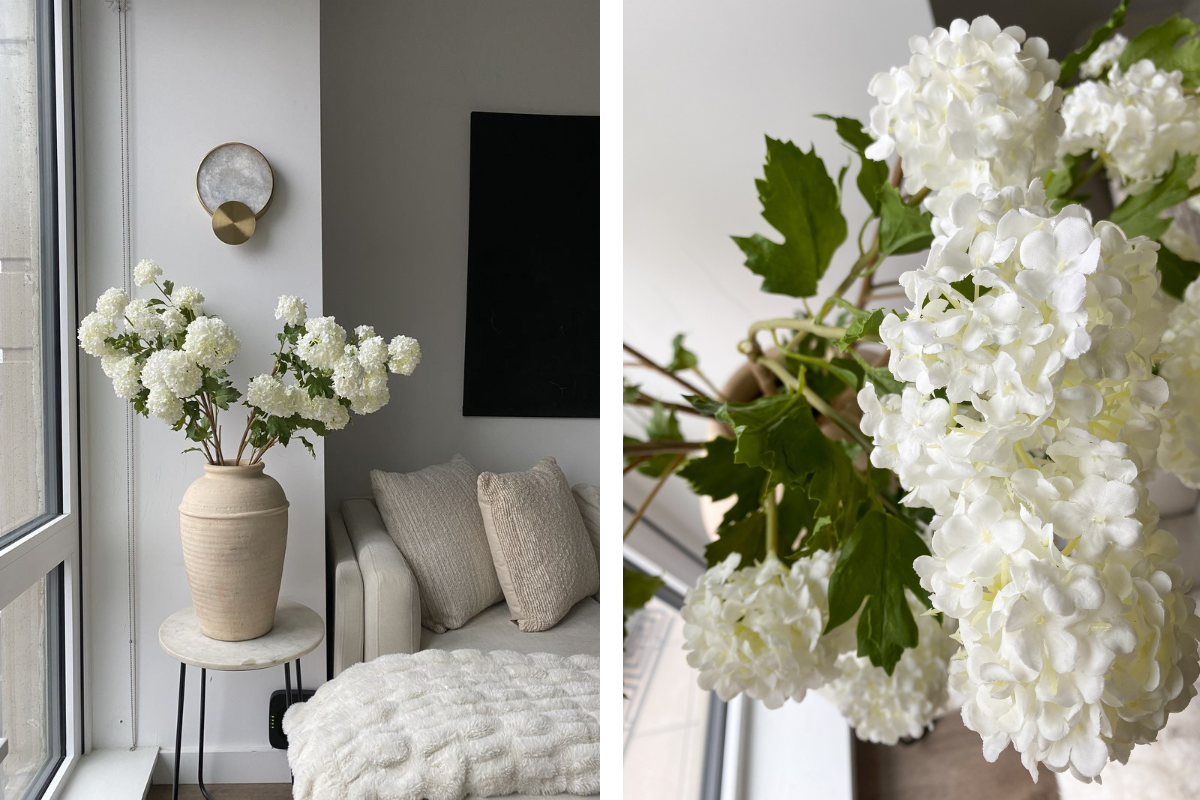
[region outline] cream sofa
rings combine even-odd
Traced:
[[[327,590],[328,664],[330,680],[354,664],[392,653],[411,653],[427,649],[511,650],[523,653],[545,652],[562,655],[587,654],[599,656],[599,602],[590,597],[575,605],[563,620],[548,631],[534,633],[521,632],[510,620],[507,605],[502,601],[483,611],[460,628],[440,634],[421,628],[420,598],[414,575],[388,532],[372,498],[355,498],[343,502],[339,510],[329,514],[327,530]]]

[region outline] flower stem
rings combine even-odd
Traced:
[[[753,338],[756,333],[762,330],[787,329],[806,332],[825,338],[838,339],[845,335],[847,329],[840,327],[823,325],[808,319],[784,318],[774,318],[753,323],[749,329],[748,338]]]
[[[868,453],[873,449],[873,445],[857,427],[853,425],[807,386],[802,389],[803,396],[809,405],[828,418],[846,433]]]
[[[646,367],[654,370],[673,380],[687,390],[692,394],[707,399],[707,395],[689,382],[659,365],[626,343],[624,349],[641,362]]]
[[[633,529],[641,519],[645,511],[668,478],[682,462],[686,454],[680,453],[669,464],[652,488],[635,513],[633,517],[624,531],[623,540],[628,538]]]
[[[766,548],[768,557],[776,555],[778,548],[778,510],[774,487],[770,485],[764,497],[763,502],[765,517]]]

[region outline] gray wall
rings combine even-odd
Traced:
[[[356,418],[347,430],[326,442],[327,501],[332,504],[351,494],[369,492],[368,469],[413,470],[463,452],[479,470],[524,470],[546,455],[555,455],[569,480],[598,483],[598,420],[466,418],[461,414],[465,328],[469,178],[469,114],[474,110],[579,114],[599,114],[599,4],[594,0],[496,0],[488,3],[352,0],[321,4],[321,70],[325,309],[349,324],[371,323],[385,336],[404,333],[421,339],[424,361],[411,379],[393,381],[391,405],[371,416]]]

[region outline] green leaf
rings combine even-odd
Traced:
[[[314,445],[306,437],[302,436],[298,436],[297,438],[303,445],[314,459],[316,456]]]
[[[735,463],[735,440],[719,436],[706,443],[706,454],[702,457],[692,459],[678,472],[679,476],[687,480],[695,494],[710,496],[714,501],[737,495],[737,503],[724,514],[722,525],[727,525],[740,520],[752,511],[760,508],[769,473],[762,469]]]
[[[877,396],[881,397],[886,394],[902,393],[905,383],[896,379],[890,372],[886,365],[878,367],[871,366],[857,351],[850,350],[851,355],[858,367],[862,372],[862,378],[858,387],[860,391],[868,380],[874,385]]]
[[[746,267],[763,278],[762,291],[806,298],[816,293],[818,280],[825,272],[835,251],[847,236],[846,222],[840,210],[837,188],[814,149],[805,152],[790,142],[783,142],[767,137],[767,158],[764,170],[765,179],[756,181],[765,219],[785,237],[782,245],[756,234],[750,237],[732,237],[746,256]]]
[[[636,402],[640,391],[640,385],[625,381],[623,388],[623,404],[631,404]]]
[[[853,458],[843,447],[831,448],[831,458],[827,468],[815,472],[807,488],[808,495],[815,504],[814,517],[822,517],[830,520],[817,535],[804,542],[803,549],[809,552],[819,549],[836,550],[850,535],[856,526],[860,516],[872,502],[872,488],[854,466]]]
[[[165,295],[169,296],[172,294],[174,287],[173,281],[169,280],[163,280],[163,290]]]
[[[921,213],[919,207],[906,204],[897,189],[886,182],[879,188],[880,208],[880,225],[879,229],[881,258],[896,254],[904,254],[918,252],[928,249],[933,241],[932,225],[932,214],[928,212]]]
[[[850,349],[850,345],[866,337],[878,337],[879,327],[886,315],[885,311],[881,309],[868,310],[859,308],[840,297],[835,297],[834,302],[844,308],[851,314],[851,320],[844,335],[833,343],[839,350],[846,351]]]
[[[974,301],[991,291],[992,287],[980,287],[975,284],[971,275],[967,275],[959,281],[953,282],[949,285],[962,296]],[[927,296],[926,303],[930,299]]]
[[[1195,88],[1200,85],[1200,39],[1192,39],[1177,45],[1182,38],[1193,36],[1200,28],[1195,22],[1175,14],[1159,25],[1145,29],[1127,45],[1118,62],[1121,71],[1126,71],[1136,62],[1146,58],[1151,59],[1157,68],[1166,71],[1181,70],[1183,74],[1183,85],[1187,88]]]
[[[911,591],[926,607],[930,606],[928,594],[921,586],[913,566],[915,558],[930,553],[915,531],[898,518],[874,509],[867,513],[854,529],[841,549],[838,561],[829,581],[829,617],[825,632],[829,632],[851,619],[862,608],[857,627],[858,655],[868,657],[874,665],[883,667],[890,676],[904,649],[918,643],[918,629],[905,595],[905,589]]]
[[[729,555],[735,552],[741,553],[742,557],[738,568],[747,567],[763,560],[766,554],[765,533],[765,516],[762,510],[756,510],[732,524],[720,526],[717,531],[718,538],[705,546],[704,553],[707,564],[710,568],[725,560]]]
[[[1161,276],[1161,285],[1164,292],[1178,299],[1182,299],[1184,292],[1189,284],[1200,275],[1200,264],[1184,259],[1165,246],[1161,246],[1158,255],[1158,266]]]
[[[1129,0],[1121,0],[1120,4],[1114,9],[1106,23],[1092,32],[1086,44],[1082,47],[1066,56],[1061,63],[1058,85],[1064,85],[1071,80],[1085,61],[1106,41],[1112,36],[1115,31],[1123,25]],[[1049,193],[1047,186],[1047,197]]]
[[[833,446],[816,423],[811,409],[800,395],[783,394],[763,398],[747,404],[728,403],[716,417],[731,426],[736,436],[735,462],[767,470],[771,473],[769,485],[780,483],[797,483],[828,463]]]
[[[1047,171],[1043,176],[1048,207],[1056,213],[1069,204],[1086,201],[1087,196],[1069,196],[1070,189],[1081,181],[1086,170],[1085,163],[1085,156],[1068,155],[1063,156],[1062,164],[1055,171]]]
[[[685,370],[694,369],[698,364],[698,358],[694,353],[686,349],[683,344],[685,335],[680,332],[673,340],[673,356],[671,362],[664,368],[669,372],[673,373]]]
[[[1194,153],[1185,155],[1176,152],[1172,167],[1157,184],[1142,194],[1129,196],[1111,213],[1110,220],[1120,226],[1128,238],[1144,235],[1157,241],[1169,226],[1171,219],[1159,217],[1161,212],[1187,199],[1189,192],[1188,183],[1195,170],[1197,157]]]
[[[663,585],[662,577],[650,576],[625,566],[623,573],[623,625],[628,622],[629,618],[637,611],[643,608]]]
[[[699,413],[710,417],[715,417],[725,404],[708,398],[695,395],[684,395],[684,399]]]
[[[857,186],[870,207],[874,216],[878,215],[880,210],[879,188],[888,181],[889,169],[886,161],[876,161],[866,157],[865,150],[874,143],[874,139],[865,131],[862,123],[855,119],[847,117],[836,117],[818,113],[815,117],[835,122],[838,135],[849,149],[857,153],[862,161],[857,180]]]
[[[646,426],[646,434],[647,440],[660,441],[664,440],[675,441],[683,441],[683,437],[674,409],[667,413],[660,401],[654,400],[651,407],[651,416]],[[676,457],[676,454],[667,453],[653,456],[637,468],[639,472],[648,476],[656,478],[661,477]]]

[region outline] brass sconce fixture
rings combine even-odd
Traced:
[[[224,243],[233,245],[244,244],[255,233],[258,219],[265,213],[273,198],[274,176],[270,164],[260,151],[245,143],[227,143],[215,147],[204,156],[197,171],[196,188],[200,203],[211,216],[214,234]]]

